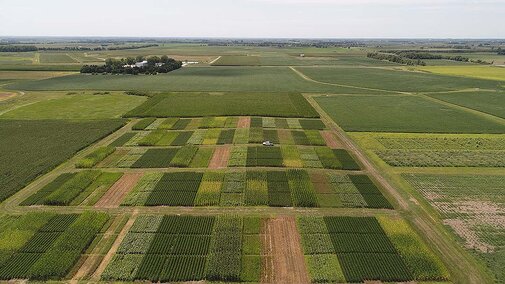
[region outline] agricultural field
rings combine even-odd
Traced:
[[[353,132],[402,132],[411,133],[415,132],[438,133],[505,133],[505,123],[500,121],[464,110],[427,99],[421,96],[401,95],[380,96],[360,95],[317,96],[315,99],[321,107],[336,123],[346,131]]]
[[[103,213],[88,213],[79,214],[61,214],[57,215],[50,213],[32,213],[21,216],[7,215],[1,217],[2,230],[0,234],[0,279],[5,280],[15,279],[48,280],[68,279],[68,275],[86,250],[107,222],[108,216]]]
[[[2,185],[0,193],[0,200],[4,200],[24,187],[38,176],[46,173],[63,162],[72,157],[75,153],[120,128],[125,123],[121,120],[75,121],[53,120],[0,120],[0,149],[2,154],[0,158],[0,181]]]
[[[69,119],[80,120],[97,119],[120,118],[123,114],[144,102],[147,98],[138,96],[129,96],[121,94],[71,94],[61,98],[49,100],[45,100],[17,108],[0,115],[0,119],[36,120],[51,119]]]
[[[505,175],[482,175],[460,174],[456,175],[426,174],[403,174],[402,176],[413,189],[421,193],[437,211],[441,216],[445,225],[459,237],[466,248],[484,261],[498,281],[505,279],[505,275],[503,270],[505,255],[505,222],[504,218],[505,210]]]
[[[429,96],[437,99],[457,105],[472,109],[499,117],[505,119],[505,110],[503,107],[505,104],[505,93],[495,92],[469,92],[447,93],[429,94]]]
[[[259,94],[249,93],[196,93],[192,94],[184,93],[174,93],[172,94],[163,94],[154,96],[137,108],[128,113],[127,116],[132,117],[171,117],[214,116],[224,115],[231,116],[243,115],[270,116],[299,117],[319,117],[317,113],[303,97],[301,94],[285,94],[263,93]]]
[[[415,92],[427,92],[457,90],[472,88],[493,89],[500,88],[501,82],[494,80],[488,80],[468,78],[464,78],[452,76],[397,70],[378,68],[352,68],[330,67],[297,67],[296,69],[311,79],[321,82],[349,86],[357,86],[365,88],[375,89],[378,91]],[[439,68],[437,67],[428,67],[431,68]]]
[[[131,281],[138,280],[161,281],[196,281],[200,280],[253,282],[266,281],[274,276],[268,274],[270,269],[293,271],[302,274],[293,276],[300,280],[305,276],[315,283],[324,282],[353,282],[367,280],[399,281],[406,280],[447,280],[447,271],[438,259],[410,228],[407,224],[400,220],[386,218],[312,217],[299,217],[297,226],[291,227],[291,219],[274,218],[242,217],[227,215],[214,217],[194,216],[159,216],[145,215],[138,217],[119,247],[112,261],[101,276],[103,280],[114,280]],[[271,234],[278,229],[287,229],[290,234],[301,235],[303,250],[293,252],[289,257],[290,262],[277,262],[276,257],[281,257],[283,243],[279,243],[277,239],[270,241]],[[422,253],[421,257],[412,258],[412,249],[417,249]],[[289,242],[296,241],[283,236]],[[301,246],[299,240],[293,246]],[[272,267],[264,266],[268,262]]]
[[[426,60],[427,66],[411,66],[367,57],[367,53],[387,49],[433,51],[427,46],[447,44],[434,41],[415,46],[409,41],[398,43],[385,40],[350,44],[330,41],[321,46],[292,41],[276,44],[193,43],[193,39],[170,44],[153,39],[156,45],[136,48],[140,42],[37,42],[38,52],[0,53],[0,173],[0,280],[79,283],[144,282],[274,283],[360,283],[364,282],[467,283],[500,283],[504,281],[504,199],[505,135],[503,84],[498,67],[444,60]],[[181,69],[167,74],[135,75],[77,75],[82,64],[103,64],[105,59],[163,55],[187,62]],[[445,70],[467,70],[473,74],[454,74]]]
[[[367,151],[390,166],[397,167],[505,167],[505,160],[503,160],[505,149],[505,136],[501,134],[489,134],[485,135],[469,134],[462,135],[458,134],[446,135],[448,134],[411,134],[389,133],[352,133],[351,136]]]
[[[232,56],[224,55],[226,56],[221,56],[215,61],[210,65],[214,66],[256,66],[260,65],[260,58],[257,56]]]
[[[471,78],[485,79],[490,80],[501,81],[505,81],[505,68],[502,67],[488,66],[429,66],[422,67],[417,67],[416,69],[436,74],[456,76]]]

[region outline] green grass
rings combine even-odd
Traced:
[[[454,104],[476,110],[493,115],[503,118],[505,118],[505,93],[493,92],[463,92],[459,93],[451,93],[429,94],[429,96],[438,99]]]
[[[112,120],[90,121],[86,122],[57,120],[53,121],[44,120],[34,121],[23,120],[23,121],[0,120],[0,151],[2,155],[0,159],[0,183],[3,187],[0,191],[0,201],[5,199],[25,186],[38,176],[47,172],[72,156],[78,151],[109,134],[123,125],[123,120]]]
[[[456,77],[415,72],[382,69],[376,68],[362,68],[308,67],[299,67],[297,69],[312,79],[323,82],[362,87],[383,90],[395,91],[416,92],[455,90],[470,88],[498,89],[501,83],[496,81]],[[431,69],[437,67],[427,67]],[[449,67],[453,69],[459,67]]]
[[[504,133],[505,125],[459,109],[449,107],[420,97],[408,96],[363,96],[345,96],[317,97],[316,101],[330,117],[346,131],[367,132],[423,132],[446,133]]]
[[[228,116],[241,115],[287,116],[296,117],[318,117],[317,113],[300,94],[246,93],[212,94],[206,93],[173,93],[167,94],[157,95],[127,114],[132,117],[138,116],[143,117],[178,117],[215,116],[224,115]]]
[[[113,94],[109,95],[71,95],[61,98],[41,101],[30,105],[19,107],[0,116],[3,119],[24,119],[28,120],[51,119],[96,119],[117,118],[144,102],[147,98],[138,96],[131,96],[119,94]]]
[[[77,61],[72,58],[65,53],[47,53],[44,52],[40,53],[40,63],[77,63]]]

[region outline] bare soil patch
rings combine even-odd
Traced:
[[[343,148],[343,146],[337,139],[335,135],[330,131],[320,131],[321,135],[325,141],[328,147],[333,149],[342,148]]]
[[[263,258],[264,266],[261,283],[296,283],[301,284],[310,282],[301,246],[301,238],[296,227],[296,222],[294,217],[278,217],[265,220],[262,225]]]
[[[138,182],[142,175],[141,173],[125,173],[103,196],[95,205],[95,207],[102,208],[118,208],[121,202],[126,195]]]
[[[315,191],[318,193],[334,193],[334,192],[328,181],[328,179],[325,173],[317,172],[312,172],[310,175],[311,180],[314,185]]]
[[[217,148],[214,152],[213,156],[209,164],[208,168],[215,169],[222,168],[226,168],[228,163],[229,157],[230,157],[231,147],[229,146],[224,146]]]
[[[15,96],[17,94],[13,93],[0,93],[0,101],[6,100],[10,98]]]
[[[237,128],[250,128],[251,118],[249,117],[240,117],[237,125]]]

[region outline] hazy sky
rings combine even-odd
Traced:
[[[0,36],[148,36],[171,37],[303,37],[316,38],[320,37],[335,38],[391,37],[424,38],[428,37],[443,38],[505,38],[505,0],[164,0],[144,0],[140,1],[128,0],[88,0],[84,1],[60,0],[0,0]]]

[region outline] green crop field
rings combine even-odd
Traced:
[[[50,100],[46,100],[15,109],[0,116],[0,119],[25,119],[29,120],[44,119],[96,119],[117,118],[144,102],[147,98],[136,96],[131,96],[116,94],[106,95],[69,95],[62,98]]]
[[[259,94],[247,93],[243,94],[233,93],[225,94],[203,93],[186,94],[180,93],[158,95],[150,99],[142,105],[126,114],[133,117],[137,116],[144,117],[149,116],[168,117],[234,115],[284,116],[303,117],[318,117],[318,114],[302,96],[298,94],[277,94],[267,93]]]
[[[40,53],[40,62],[43,63],[79,63],[67,54],[63,53]]]
[[[429,66],[425,67],[419,67],[418,69],[436,74],[460,76],[471,78],[487,79],[490,80],[505,81],[505,68],[500,67],[488,66]]]
[[[201,91],[218,92],[317,92],[372,93],[364,90],[320,84],[306,81],[287,67],[273,67],[269,68],[253,67],[221,67],[207,68],[194,67],[186,68],[168,74],[152,76],[132,76],[126,75],[122,76],[112,75],[74,75],[51,79],[20,83],[9,85],[9,89],[30,90],[103,90],[116,91],[133,90],[158,91],[190,91],[197,92]]]
[[[505,129],[505,124],[456,108],[437,103],[420,97],[400,95],[382,96],[354,95],[356,96],[341,96],[317,97],[316,101],[330,117],[346,131],[373,132],[411,132],[446,133],[503,133]]]
[[[25,186],[38,176],[47,172],[72,156],[78,151],[114,131],[123,125],[123,120],[108,120],[85,122],[74,121],[42,120],[36,121],[26,120],[22,121],[10,120],[0,120],[0,145],[2,154],[0,158],[0,176],[2,187],[0,193],[0,201],[5,199]],[[22,149],[19,145],[23,145]]]
[[[430,94],[431,97],[461,106],[476,110],[503,118],[505,119],[505,110],[503,107],[505,104],[505,93],[495,92],[462,92],[460,93],[450,93]]]
[[[260,58],[256,56],[232,56],[224,55],[226,56],[221,56],[218,60],[212,63],[212,66],[256,66],[260,65]]]
[[[322,82],[370,88],[381,90],[399,91],[408,92],[428,92],[433,91],[456,90],[471,88],[477,88],[494,89],[499,88],[500,82],[496,81],[467,78],[463,78],[450,76],[429,74],[424,73],[374,68],[351,68],[329,67],[299,67],[297,69],[310,78]]]

